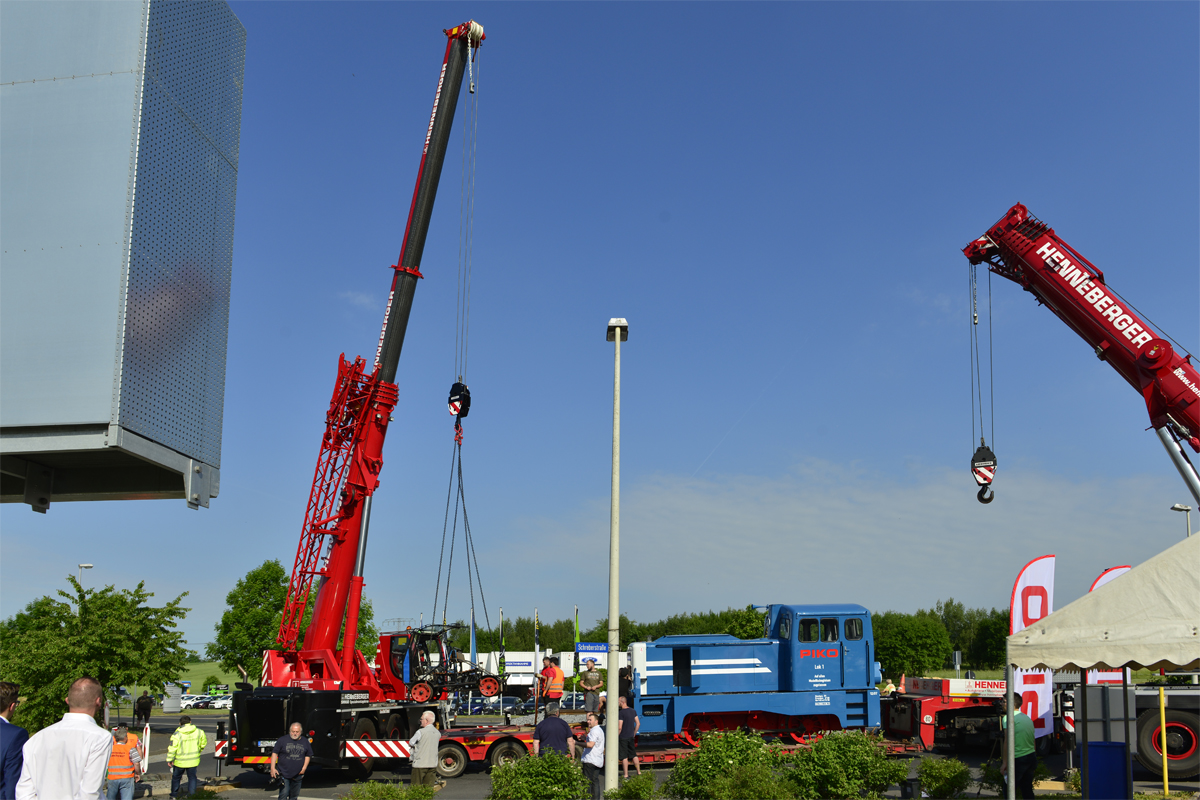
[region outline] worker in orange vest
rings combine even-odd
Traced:
[[[140,772],[141,755],[136,734],[129,733],[126,723],[118,723],[112,730],[114,741],[107,772],[107,786],[106,797],[110,800],[133,800],[135,783]]]
[[[565,675],[559,664],[558,657],[543,657],[544,668],[541,674],[540,679],[543,685],[542,694],[546,703],[554,702],[559,703],[562,697],[565,679]]]

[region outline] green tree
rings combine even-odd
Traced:
[[[918,675],[942,666],[951,650],[949,636],[938,618],[930,612],[907,614],[891,611],[882,614],[876,613],[871,616],[877,656],[886,674],[901,674]]]
[[[1005,641],[1010,629],[1010,612],[1006,609],[1002,611],[993,608],[978,624],[976,633],[967,655],[970,664],[977,669],[995,669],[1003,666],[1005,659]]]
[[[161,692],[167,683],[175,681],[185,669],[187,653],[177,622],[190,610],[180,605],[186,592],[160,608],[146,604],[154,596],[140,582],[134,590],[118,590],[113,586],[84,589],[74,576],[67,576],[72,592],[57,591],[58,599],[48,596],[33,601],[22,611],[0,624],[0,674],[19,684],[26,699],[18,708],[14,721],[33,732],[60,719],[65,710],[64,699],[73,680],[89,674],[106,687],[139,684]]]
[[[206,694],[210,694],[210,688],[214,687],[223,683],[221,677],[216,675],[211,675],[204,679],[201,690],[201,693]]]
[[[253,675],[258,675],[264,649],[276,649],[275,639],[287,594],[288,577],[279,561],[270,559],[240,578],[226,597],[227,609],[215,627],[216,639],[205,648],[208,658],[218,662],[223,670],[230,672],[236,671],[240,665]]]

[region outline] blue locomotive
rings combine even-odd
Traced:
[[[765,735],[789,736],[798,741],[818,732],[851,728],[876,728],[880,723],[880,698],[876,685],[881,679],[879,663],[873,660],[873,638],[870,612],[858,604],[826,604],[818,605],[768,605],[763,639],[742,640],[727,634],[711,635],[665,636],[655,641],[630,645],[634,703],[641,720],[640,734],[670,734],[695,746],[701,733],[712,730],[751,729]]]

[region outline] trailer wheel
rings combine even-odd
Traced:
[[[1168,778],[1174,780],[1190,778],[1200,774],[1200,718],[1195,713],[1169,708],[1165,712],[1167,733]],[[1137,757],[1139,762],[1157,776],[1162,776],[1162,758],[1161,731],[1158,709],[1151,709],[1142,713],[1137,720],[1138,752]]]
[[[372,774],[375,760],[373,757],[363,758],[354,757],[346,759],[345,763],[352,778],[356,780],[366,779]],[[352,739],[378,739],[375,724],[369,717],[359,717],[354,725]]]
[[[480,679],[478,687],[480,694],[484,697],[490,697],[499,694],[501,688],[499,680],[491,676],[487,676]]]
[[[417,703],[423,703],[429,701],[433,694],[432,686],[426,682],[418,682],[409,687],[408,695],[410,700]]]
[[[458,744],[446,743],[440,746],[438,753],[438,762],[437,769],[438,775],[444,778],[455,778],[463,774],[466,769],[468,762],[467,754]]]
[[[493,767],[497,767],[513,763],[526,755],[527,752],[524,746],[513,740],[508,740],[500,743],[492,750],[489,756],[490,763]]]

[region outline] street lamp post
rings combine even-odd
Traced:
[[[84,564],[78,564],[79,570],[79,575],[78,580],[81,584],[82,580],[82,573],[84,569],[93,569],[93,564],[88,563]]]
[[[1190,512],[1193,508],[1191,506],[1177,503],[1171,507],[1171,510],[1177,511],[1185,513],[1185,521],[1187,529],[1186,537],[1190,537]]]
[[[607,327],[607,341],[615,343],[611,499],[610,524],[610,565],[609,588],[607,683],[606,695],[605,758],[604,763],[605,791],[618,789],[618,736],[619,706],[618,701],[619,613],[619,501],[620,413],[620,343],[628,340],[628,324],[624,318],[611,318]]]

